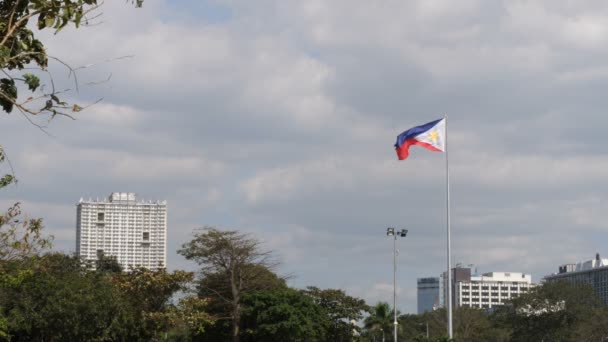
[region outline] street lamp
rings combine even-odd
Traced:
[[[428,341],[429,337],[429,330],[428,321],[424,323],[419,323],[420,326],[422,326],[426,325],[426,337]]]
[[[408,230],[406,229],[401,229],[401,231],[397,231],[395,228],[389,227],[386,232],[387,236],[394,236],[393,251],[394,262],[393,275],[393,297],[394,325],[394,342],[397,342],[397,327],[398,323],[397,320],[396,297],[396,272],[397,268],[396,264],[397,262],[397,258],[396,241],[398,236],[402,237],[406,237]]]

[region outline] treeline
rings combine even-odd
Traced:
[[[379,303],[370,308],[362,299],[350,296],[340,289],[321,289],[313,286],[297,290],[287,286],[285,277],[276,273],[277,264],[270,252],[262,250],[259,241],[250,235],[234,231],[223,231],[209,227],[196,231],[191,241],[184,244],[178,253],[199,265],[199,272],[135,269],[123,270],[114,257],[101,255],[95,265],[88,265],[75,256],[49,252],[50,240],[43,236],[41,220],[23,219],[18,204],[0,216],[0,341],[320,341],[393,341],[393,312],[388,303]],[[590,287],[561,282],[544,284],[492,312],[468,308],[458,308],[454,313],[454,341],[605,341],[608,336],[608,309],[598,299]],[[442,309],[418,315],[398,314],[399,341],[446,341],[446,311]]]
[[[477,342],[528,342],[532,341],[585,342],[608,341],[608,307],[599,300],[594,290],[589,286],[562,281],[542,284],[531,291],[489,312],[484,310],[462,307],[455,310],[453,325],[455,341]],[[446,311],[442,309],[418,315],[399,315],[399,341],[447,341],[444,336],[446,331]],[[392,319],[385,319],[382,326],[385,331],[392,328]],[[429,338],[425,338],[428,326]],[[382,341],[376,337],[374,341]]]
[[[50,240],[43,236],[41,220],[24,220],[17,205],[0,216],[0,341],[351,341],[354,334],[361,334],[361,329],[355,324],[363,319],[369,309],[364,300],[347,295],[343,290],[312,287],[293,289],[286,286],[286,279],[275,272],[276,263],[269,252],[261,251],[259,242],[251,236],[234,231],[222,231],[212,228],[206,228],[196,232],[192,240],[177,252],[201,266],[197,276],[194,272],[138,269],[123,270],[114,257],[101,255],[93,268],[75,256],[49,252]]]

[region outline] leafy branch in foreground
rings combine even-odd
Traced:
[[[87,107],[76,104],[70,104],[59,97],[72,89],[57,89],[52,76],[48,70],[49,60],[53,60],[65,66],[69,72],[68,77],[73,77],[76,91],[78,90],[77,70],[88,67],[73,68],[59,58],[48,55],[44,45],[35,35],[28,23],[32,20],[36,20],[37,30],[52,29],[56,34],[71,23],[77,28],[81,25],[92,25],[102,14],[99,10],[101,3],[96,0],[5,0],[0,3],[0,70],[0,107],[7,113],[11,113],[15,108],[34,125],[43,128],[31,121],[30,116],[49,115],[49,120],[59,115],[74,119],[73,114],[81,111]],[[50,83],[49,90],[45,90],[39,75],[33,72],[21,72],[25,70],[36,70],[48,76]],[[19,90],[25,88],[33,94],[23,100],[19,100]],[[141,7],[143,0],[134,0],[130,2],[137,7]]]
[[[44,237],[42,234],[43,227],[41,219],[35,219],[21,218],[21,214],[20,203],[16,203],[0,216],[0,261],[10,261],[24,259],[38,254],[42,251],[51,247],[52,237]]]

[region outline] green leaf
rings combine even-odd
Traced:
[[[0,92],[2,92],[4,96],[0,98],[0,106],[2,106],[3,110],[10,114],[13,108],[13,101],[15,101],[17,97],[17,88],[13,79],[3,78],[0,81]]]
[[[35,75],[28,73],[27,73],[23,75],[24,78],[29,90],[34,91],[40,86],[40,79]]]
[[[45,27],[51,27],[53,26],[55,22],[55,18],[51,17],[46,17],[44,21]]]
[[[11,175],[8,174],[0,178],[0,188],[6,187],[8,185],[12,183],[13,183],[14,179],[15,178]]]

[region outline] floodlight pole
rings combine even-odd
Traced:
[[[397,329],[398,323],[397,319],[396,296],[396,282],[397,260],[397,253],[396,244],[397,236],[406,237],[408,230],[403,228],[400,232],[395,230],[397,229],[389,227],[387,230],[387,236],[393,236],[393,296],[393,302],[394,320],[393,325],[394,323],[394,342],[397,342]]]
[[[398,324],[397,319],[396,298],[396,272],[397,268],[396,266],[397,258],[396,245],[397,235],[396,233],[394,234],[393,247],[394,266],[393,271],[393,300],[394,322],[394,341],[397,342],[397,326]]]

